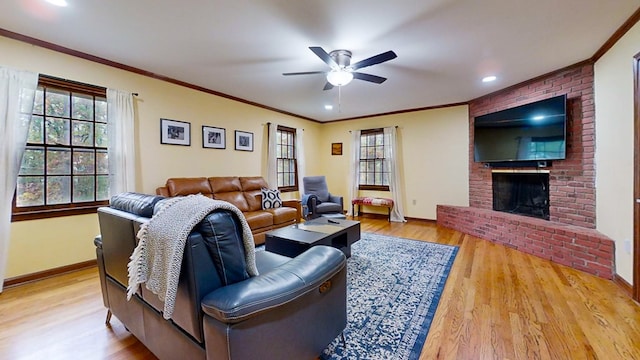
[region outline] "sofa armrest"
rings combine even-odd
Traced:
[[[205,296],[201,302],[204,313],[224,323],[235,323],[245,320],[263,312],[274,310],[283,306],[310,291],[314,291],[346,266],[346,258],[340,250],[327,246],[315,246],[284,264],[268,272],[241,282],[220,288]]]
[[[110,309],[106,279],[106,272],[104,263],[104,259],[102,243],[102,235],[97,235],[94,239],[94,244],[96,248],[96,255],[102,294],[103,300],[103,304],[106,308]]]
[[[329,194],[329,202],[340,204],[342,209],[344,209],[343,198],[343,196],[341,196]]]
[[[283,200],[282,203],[284,207],[288,207],[295,208],[297,212],[296,222],[300,222],[300,220],[302,217],[302,210],[301,201],[298,199],[286,199],[288,200]]]
[[[161,187],[156,188],[156,194],[159,195],[166,197],[170,197],[170,194],[168,188],[165,186]]]

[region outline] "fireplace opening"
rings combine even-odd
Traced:
[[[549,207],[549,173],[504,173],[494,172],[492,176],[493,200],[493,209],[499,211],[527,216],[535,217],[547,220],[550,220]]]

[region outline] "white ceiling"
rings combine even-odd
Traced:
[[[1,0],[0,5],[0,28],[259,104],[319,121],[326,121],[464,102],[552,71],[590,58],[640,6],[640,0],[341,0],[306,1],[280,0],[191,0],[187,1],[137,0],[67,0],[69,7],[59,8],[39,0]],[[352,63],[392,49],[398,58],[359,71],[389,78],[381,85],[356,80],[342,88],[338,107],[338,88],[323,92],[324,75],[282,76],[283,72],[326,70],[327,66],[309,50],[308,46],[320,46],[326,50],[347,49],[353,52]],[[480,82],[485,75],[496,75],[498,80],[489,84]],[[324,104],[334,104],[334,110],[325,111]]]

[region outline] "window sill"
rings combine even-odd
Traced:
[[[52,218],[59,217],[79,215],[87,214],[96,213],[98,208],[102,206],[108,205],[108,203],[103,204],[99,204],[80,207],[68,208],[62,209],[33,211],[15,212],[12,215],[11,222],[34,220]]]
[[[375,185],[359,185],[359,186],[358,190],[362,190],[381,191],[390,191],[389,186]]]

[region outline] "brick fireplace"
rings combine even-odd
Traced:
[[[595,144],[593,63],[581,63],[483,97],[469,102],[470,123],[469,128],[469,201],[470,207],[438,206],[437,215],[438,224],[452,228],[603,277],[611,279],[614,273],[613,254],[613,241],[595,230],[595,169],[594,156]],[[567,94],[567,107],[568,113],[566,159],[554,162],[547,167],[549,186],[548,220],[493,211],[493,169],[473,161],[473,120],[477,116],[564,94]],[[514,172],[532,170],[524,168],[512,168]]]

